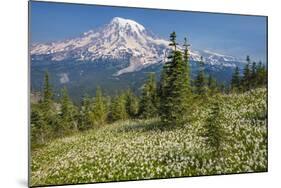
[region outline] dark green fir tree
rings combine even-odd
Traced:
[[[204,67],[204,63],[202,55],[199,62],[198,61],[199,65],[199,70],[196,77],[194,81],[195,90],[195,94],[200,98],[204,97],[206,94],[206,87],[205,80]]]
[[[127,114],[128,114],[130,118],[136,118],[139,112],[139,100],[137,96],[135,95],[134,94],[129,88],[126,92],[126,106]]]
[[[108,114],[108,110],[107,101],[105,97],[103,95],[102,91],[100,87],[97,87],[96,90],[96,94],[93,100],[92,106],[92,110],[90,115],[91,121],[93,126],[98,127],[104,125],[106,122]]]
[[[157,94],[156,77],[155,73],[150,73],[148,76],[148,78],[145,84],[143,85],[141,98],[140,103],[140,117],[145,118],[149,118],[157,116],[158,112],[158,98]]]
[[[60,111],[60,124],[58,129],[56,132],[56,134],[60,133],[63,135],[64,135],[71,132],[71,131],[78,130],[76,118],[77,118],[77,110],[75,106],[70,99],[66,88],[65,86],[62,90],[62,96],[60,104],[61,104]]]
[[[191,94],[190,89],[190,82],[189,67],[187,43],[185,40],[185,49],[184,54],[177,50],[176,35],[174,31],[170,37],[170,45],[173,49],[168,57],[168,60],[163,67],[160,86],[161,90],[160,101],[161,99],[160,106],[160,115],[162,123],[166,125],[172,125],[177,126],[186,123],[189,103],[189,99]]]
[[[250,64],[251,60],[250,62],[250,58],[248,55],[246,59],[247,62],[244,68],[243,73],[242,84],[244,92],[245,91],[247,91],[251,89],[251,75]]]
[[[241,85],[240,84],[241,80],[240,82],[240,74],[239,69],[236,65],[236,67],[233,73],[231,81],[231,87],[232,91],[236,92],[240,90]]]

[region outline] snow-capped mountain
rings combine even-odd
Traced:
[[[115,75],[120,75],[124,73],[132,72],[140,70],[150,65],[163,62],[169,50],[169,41],[157,37],[151,33],[142,25],[132,20],[118,17],[114,17],[110,23],[96,30],[91,30],[82,34],[81,36],[71,39],[48,43],[34,44],[31,47],[31,54],[32,60],[46,60],[58,62],[63,61],[68,61],[68,60],[80,62],[87,61],[87,62],[102,59],[120,60],[125,59],[129,60],[128,66],[119,70]],[[199,61],[202,55],[206,64],[228,67],[235,67],[237,62],[241,62],[242,61],[232,56],[228,56],[205,50],[203,51],[190,51],[190,59],[193,61]]]

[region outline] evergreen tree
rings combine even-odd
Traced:
[[[142,92],[142,94],[140,104],[140,116],[143,118],[149,118],[157,116],[157,109],[158,99],[156,91],[157,91],[156,82],[155,73],[150,73],[146,82],[143,87]]]
[[[124,120],[128,118],[128,116],[126,108],[126,95],[123,93],[121,93],[121,94],[113,98],[111,103],[110,112],[110,119],[111,121]]]
[[[170,62],[165,62],[162,69],[161,74],[159,86],[158,92],[157,92],[159,99],[160,103],[159,108],[159,115],[167,113],[165,111],[166,109],[164,103],[166,102],[167,98],[168,81],[168,77],[170,66]]]
[[[267,70],[266,65],[263,65],[262,70],[262,75],[263,85],[266,86],[267,84]]]
[[[208,84],[207,82],[208,87],[209,95],[212,96],[217,93],[217,84],[215,79],[210,75],[208,77]]]
[[[246,59],[247,63],[244,68],[243,72],[243,76],[242,80],[243,90],[246,91],[250,90],[251,86],[251,77],[250,62],[250,58],[248,55]]]
[[[138,115],[139,111],[139,101],[137,96],[135,96],[133,92],[129,89],[128,91],[127,89],[126,96],[126,109],[127,113],[131,118],[135,118]]]
[[[257,83],[256,83],[258,87],[265,86],[266,86],[267,82],[267,71],[265,65],[262,64],[262,62],[259,62],[257,68],[256,75]]]
[[[77,110],[76,108],[70,99],[68,95],[68,93],[66,88],[65,86],[62,90],[61,107],[60,120],[60,124],[58,129],[56,133],[60,133],[65,134],[70,132],[73,130],[77,130],[77,121],[76,123]]]
[[[190,67],[189,56],[189,52],[188,47],[190,46],[187,41],[187,38],[184,38],[184,63],[183,67],[184,67],[183,75],[184,79],[183,77],[184,86],[185,85],[187,86],[182,89],[184,89],[187,91],[183,91],[187,94],[187,99],[189,99],[193,96],[191,96],[192,93],[191,88]]]
[[[49,74],[46,70],[45,75],[44,82],[44,86],[43,95],[44,93],[43,99],[40,104],[44,119],[45,122],[48,127],[47,128],[46,133],[47,135],[49,133],[48,137],[52,137],[52,136],[51,132],[55,130],[56,130],[59,125],[59,121],[58,112],[56,105],[54,104],[53,97],[52,85],[50,83],[50,79]]]
[[[259,62],[257,66],[257,72],[256,70],[257,74],[256,72],[257,76],[257,85],[259,88],[262,84],[262,62]]]
[[[33,130],[32,135],[36,135],[37,139],[36,140],[43,144],[54,135],[52,134],[59,124],[58,119],[57,111],[54,104],[53,100],[53,96],[52,87],[49,80],[49,76],[48,72],[45,72],[44,79],[43,94],[43,98],[38,104],[38,105],[32,107],[31,112],[31,116],[32,132]]]
[[[196,77],[194,82],[195,90],[195,94],[197,94],[197,95],[202,97],[203,96],[206,94],[205,76],[204,71],[203,65],[204,65],[203,59],[202,55],[201,58],[199,62],[199,71]]]
[[[91,124],[94,126],[99,126],[105,124],[107,119],[108,114],[108,110],[106,98],[104,97],[103,96],[102,91],[100,87],[97,87],[96,92],[96,94],[92,104],[92,107],[90,115],[91,120]]]
[[[44,118],[44,115],[39,105],[40,104],[32,104],[31,107],[31,141],[32,145],[43,144],[44,144],[50,131],[50,128]]]
[[[43,102],[45,106],[46,104],[46,108],[51,108],[51,104],[53,99],[53,96],[52,87],[49,81],[49,74],[46,70],[44,78],[44,83],[43,98]]]
[[[50,83],[49,73],[46,70],[44,78],[43,100],[41,102],[41,107],[43,111],[44,115],[45,118],[49,125],[51,125],[52,116],[55,114],[55,108],[53,100],[53,94],[52,87]]]
[[[187,119],[189,121],[192,115],[192,112],[194,107],[192,90],[191,83],[191,75],[189,57],[189,49],[190,44],[188,44],[187,39],[185,36],[183,46],[184,48],[183,63],[182,80],[180,85],[182,85],[181,92],[181,97],[179,97],[183,100],[180,102],[184,103],[182,104],[183,112],[186,113]]]
[[[167,59],[168,59],[167,62],[164,63],[161,73],[160,83],[159,86],[159,90],[158,94],[160,99],[160,103],[163,104],[163,103],[166,99],[168,87],[169,81],[169,77],[171,74],[171,68],[173,63],[174,53],[175,52],[177,43],[176,42],[176,35],[174,31],[170,36],[170,42],[169,46],[175,47],[174,48],[174,50],[170,51],[168,56]],[[164,110],[165,109],[160,109],[160,112],[164,112]],[[161,106],[159,107],[161,108]]]
[[[161,78],[160,89],[161,92],[160,97],[161,102],[160,103],[160,114],[161,120],[164,124],[171,125],[181,125],[185,122],[187,118],[188,106],[189,105],[188,100],[190,97],[190,81],[188,55],[187,44],[185,41],[185,47],[184,58],[181,52],[177,51],[176,34],[173,32],[170,37],[170,42],[171,40],[170,46],[172,46],[174,50],[170,54],[168,57],[168,60],[163,67]]]
[[[235,70],[232,76],[231,83],[231,87],[232,91],[239,91],[240,87],[240,75],[239,68],[236,66]]]
[[[221,112],[220,113],[221,98],[217,95],[218,96],[214,97],[210,107],[210,112],[206,120],[205,124],[203,124],[203,131],[200,135],[205,138],[205,142],[208,148],[216,158],[220,155],[223,150],[224,143],[228,142],[228,134],[221,124],[222,124],[223,118]]]
[[[254,88],[257,86],[257,69],[256,62],[253,62],[251,68],[251,73],[250,71],[251,77],[251,87]]]
[[[78,122],[78,126],[79,130],[86,130],[90,128],[92,128],[91,113],[92,112],[91,105],[91,100],[88,95],[85,95],[82,100],[82,101],[79,114]]]
[[[178,42],[177,44],[176,39],[176,33],[174,32],[173,31],[170,35],[170,42],[169,46],[170,46],[174,47],[174,51],[178,50],[177,49]]]

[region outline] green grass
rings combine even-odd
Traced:
[[[221,120],[221,124],[229,133],[229,141],[225,143],[223,153],[220,157],[214,159],[200,134],[204,123],[210,109],[207,105],[201,105],[194,113],[195,118],[193,122],[178,128],[161,128],[158,119],[142,120],[130,120],[111,124],[95,130],[91,130],[87,132],[77,133],[71,136],[54,140],[42,147],[33,149],[31,163],[32,167],[31,178],[31,186],[44,185],[101,182],[142,179],[175,177],[247,172],[267,171],[267,129],[266,120],[267,116],[266,101],[266,89],[258,89],[254,91],[242,94],[235,94],[224,96],[221,108],[223,116]]]

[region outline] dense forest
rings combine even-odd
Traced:
[[[107,96],[103,93],[102,86],[97,88],[94,97],[85,95],[79,105],[75,105],[69,96],[66,87],[61,90],[60,100],[55,100],[48,72],[45,73],[44,86],[40,100],[31,104],[31,133],[32,159],[32,185],[48,184],[79,183],[170,177],[260,171],[267,171],[267,165],[267,70],[265,64],[253,62],[248,55],[243,71],[236,67],[233,73],[230,86],[218,82],[204,71],[204,58],[199,62],[200,66],[195,79],[191,79],[189,61],[189,45],[187,39],[184,39],[183,50],[179,50],[175,31],[170,36],[170,43],[171,51],[162,69],[161,78],[158,82],[154,72],[148,73],[146,81],[143,85],[141,95],[137,95],[129,88],[124,91],[116,91],[116,96]],[[44,164],[52,164],[53,167],[44,168]]]

